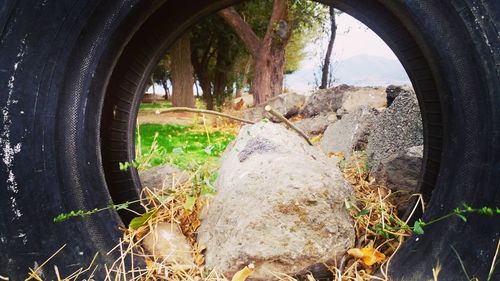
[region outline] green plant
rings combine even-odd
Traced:
[[[486,216],[500,215],[500,208],[492,208],[488,207],[474,208],[463,202],[462,207],[457,207],[451,212],[447,214],[427,222],[426,222],[421,219],[415,221],[414,225],[411,230],[416,234],[424,234],[424,227],[434,224],[454,216],[459,218],[465,222],[467,222],[466,214],[471,214],[473,213]]]
[[[87,217],[106,210],[128,210],[129,205],[135,203],[137,203],[141,200],[138,200],[134,201],[128,201],[124,203],[118,204],[109,203],[106,207],[101,208],[97,208],[90,210],[73,210],[67,213],[62,213],[57,216],[52,220],[55,222],[62,222],[75,217]]]

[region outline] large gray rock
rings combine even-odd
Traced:
[[[302,137],[278,124],[261,122],[256,124],[244,126],[234,143],[223,155],[216,186],[217,194],[202,213],[202,223],[198,233],[198,242],[207,247],[206,256],[206,265],[210,268],[218,268],[229,277],[248,263],[254,263],[256,268],[252,280],[274,280],[273,272],[287,273],[291,275],[309,266],[341,255],[352,246],[355,240],[353,224],[344,204],[344,200],[352,195],[352,191],[333,161],[316,148],[307,144]]]
[[[297,121],[295,124],[297,127],[310,136],[317,135],[323,133],[329,125],[337,121],[337,118],[335,114],[331,114],[327,115],[320,115],[309,118],[307,118]]]
[[[139,171],[139,176],[143,187],[147,187],[153,190],[158,191],[170,189],[176,186],[184,183],[189,180],[190,176],[188,172],[183,171],[176,167],[168,164],[155,167],[143,171]]]
[[[333,153],[342,152],[345,158],[349,159],[353,151],[360,151],[366,149],[369,135],[370,135],[372,126],[373,120],[378,113],[378,111],[367,106],[362,106],[353,112],[345,115],[338,121],[329,126],[324,133],[323,137],[320,144],[322,150],[326,153]]]
[[[396,98],[398,96],[403,92],[413,92],[413,88],[412,87],[407,85],[400,86],[392,85],[388,85],[386,89],[386,93],[387,107],[391,106],[393,102]]]
[[[421,169],[423,154],[423,146],[415,146],[394,154],[382,160],[379,164],[376,170],[374,170],[370,175],[375,179],[376,183],[383,185],[395,191],[404,191],[410,193],[417,192],[418,181]]]
[[[313,93],[307,100],[302,109],[300,113],[303,117],[308,118],[318,115],[334,113],[342,107],[344,96],[344,92],[352,88],[346,85],[341,85],[333,88],[319,90]]]
[[[420,112],[417,100],[414,92],[403,91],[398,95],[391,106],[378,115],[373,124],[373,129],[368,142],[368,148],[369,164],[371,171],[376,170],[381,161],[395,154],[401,153],[406,149],[415,146],[423,145],[423,130]]]
[[[260,121],[264,118],[267,118],[273,121],[279,121],[277,118],[267,113],[264,109],[265,105],[270,105],[273,109],[281,114],[287,118],[293,117],[298,114],[306,99],[304,95],[297,94],[292,92],[293,93],[282,94],[273,98],[266,102],[260,105],[250,108],[246,109],[242,111],[243,118],[256,122]]]
[[[347,90],[344,94],[343,101],[341,109],[342,110],[348,113],[354,112],[363,106],[368,106],[374,108],[386,108],[386,93],[384,88],[374,87],[357,87]]]

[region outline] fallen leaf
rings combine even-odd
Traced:
[[[314,136],[309,140],[313,143],[315,143],[319,141],[320,139],[321,141],[321,136]]]
[[[251,274],[254,270],[255,267],[254,264],[248,264],[250,265],[246,266],[235,274],[231,280],[232,281],[245,281]]]
[[[129,224],[129,228],[136,230],[140,227],[146,224],[147,221],[155,215],[156,211],[153,211],[142,214],[141,216],[133,218],[130,222]]]
[[[185,201],[184,205],[183,203],[183,208],[187,211],[193,212],[193,208],[196,202],[196,198],[193,196],[186,196]]]
[[[195,258],[195,261],[196,265],[200,266],[204,264],[205,260],[204,256],[200,254],[201,255],[197,255]]]
[[[153,261],[149,259],[145,259],[146,265],[147,268],[151,270],[155,269],[157,266],[157,264]]]
[[[361,260],[364,264],[368,266],[372,266],[373,264],[383,262],[385,259],[385,255],[374,248],[372,247],[364,247],[366,248],[357,249],[359,248],[354,248],[350,249],[347,253],[352,256]]]
[[[343,159],[345,158],[344,153],[342,152],[328,152],[327,155],[329,158],[336,157]]]

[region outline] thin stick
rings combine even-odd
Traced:
[[[30,271],[29,276],[26,280],[36,279],[38,274],[38,271],[53,258],[62,250],[63,250],[66,245],[65,243],[61,248],[60,248],[46,260],[39,266],[38,265],[35,269],[31,269],[31,273]]]
[[[496,266],[496,260],[499,253],[500,247],[500,239],[499,239],[496,250],[494,257],[492,261],[492,262],[488,276],[487,281],[490,281]]]
[[[202,109],[196,109],[184,107],[173,107],[171,108],[163,109],[159,111],[160,113],[173,112],[189,112],[206,114],[219,116],[234,120],[245,123],[250,124],[255,124],[255,122],[237,117],[233,116],[223,113],[215,111]]]
[[[308,135],[301,130],[292,123],[281,114],[273,109],[270,105],[266,105],[264,109],[272,115],[276,117],[281,121],[294,130],[306,140],[311,146],[313,145],[308,136]]]

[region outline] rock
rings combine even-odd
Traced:
[[[373,129],[368,142],[368,155],[370,170],[373,171],[377,169],[380,162],[384,159],[401,152],[410,147],[423,145],[423,129],[420,112],[416,96],[413,92],[407,92],[405,91],[400,93],[391,106],[378,115],[373,124]]]
[[[239,97],[234,98],[232,101],[233,106],[234,106],[238,103],[242,101],[243,101],[244,104],[242,108],[245,108],[253,106],[253,95],[246,93],[244,94],[243,94]]]
[[[266,102],[262,104],[255,107],[243,110],[243,118],[253,121],[257,122],[263,119],[264,117],[276,122],[279,121],[276,117],[268,114],[264,109],[265,105],[270,105],[273,109],[281,114],[287,118],[293,117],[298,114],[305,101],[305,96],[291,92],[293,93],[282,94],[273,98]]]
[[[378,113],[378,111],[367,106],[363,106],[354,112],[344,115],[342,119],[328,126],[324,134],[320,144],[321,148],[325,153],[338,152],[342,152],[345,158],[349,159],[353,151],[360,151],[366,149],[368,138],[371,132],[372,124],[373,120]]]
[[[389,85],[386,89],[386,95],[387,107],[391,106],[396,97],[402,92],[413,92],[413,89],[409,86],[402,86]]]
[[[337,118],[335,114],[332,114],[328,115],[321,115],[315,116],[311,118],[307,118],[300,120],[295,123],[296,126],[310,136],[315,135],[317,135],[323,133],[327,127],[337,121]]]
[[[208,248],[205,255],[207,268],[218,268],[229,277],[247,264],[253,263],[257,266],[251,280],[273,280],[272,272],[278,272],[292,275],[312,265],[341,255],[354,244],[355,238],[353,224],[344,204],[344,200],[352,195],[352,191],[334,162],[315,147],[309,145],[296,132],[288,130],[279,124],[261,122],[256,124],[244,126],[234,143],[222,156],[218,179],[215,184],[217,194],[202,214],[202,223],[198,233],[198,242]]]
[[[182,233],[178,225],[174,223],[166,223],[162,222],[152,226],[154,228],[143,238],[143,246],[152,256],[163,258],[163,262],[173,265],[176,269],[180,270],[184,269],[185,270],[194,267],[194,258],[191,246],[184,235]]]
[[[322,89],[315,92],[308,98],[303,107],[300,113],[303,117],[308,118],[318,115],[323,114],[327,114],[334,113],[342,107],[343,102],[344,92],[351,88],[346,85],[341,85],[336,87],[327,89]]]
[[[347,113],[351,113],[363,106],[368,106],[372,108],[386,108],[386,94],[383,88],[371,87],[360,87],[358,88],[352,88],[346,91],[343,98],[342,109]]]
[[[423,155],[423,145],[419,146],[415,146],[404,150],[398,153],[395,153],[382,160],[375,171],[370,174],[375,180],[376,182],[385,186],[395,191],[405,191],[411,193],[417,192],[418,181],[420,174]]]
[[[190,176],[186,171],[183,171],[176,167],[168,164],[163,165],[155,167],[143,171],[139,171],[139,175],[141,180],[142,187],[147,187],[153,190],[159,191],[164,189],[168,189],[173,187],[184,183],[189,180]]]

